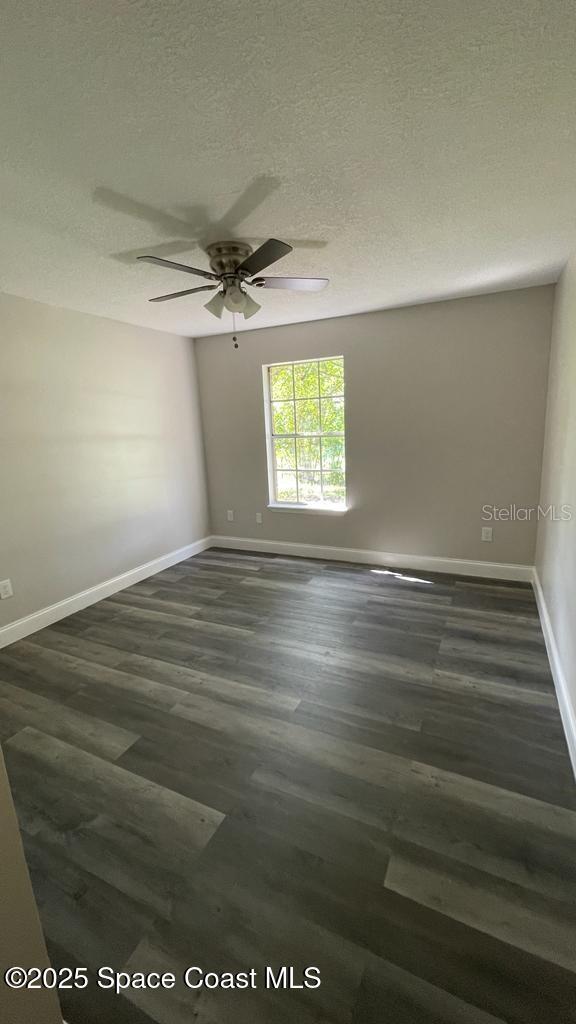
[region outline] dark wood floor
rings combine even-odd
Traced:
[[[69,1024],[255,1024],[435,1024],[576,1023],[576,795],[532,592],[528,587],[409,573],[390,575],[369,568],[212,550],[187,561],[0,652],[0,732],[40,911],[54,964],[179,972],[192,963],[213,971],[258,969],[259,990],[133,992],[119,999],[95,987],[61,996]],[[322,987],[279,992],[262,988],[266,964],[320,967]]]

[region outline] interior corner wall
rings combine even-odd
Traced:
[[[576,255],[567,265],[557,286],[553,326],[545,442],[540,503],[545,511],[552,505],[556,519],[550,513],[539,522],[536,558],[537,590],[540,599],[542,618],[560,705],[575,772],[576,768]]]
[[[198,406],[194,343],[189,339],[0,294],[0,579],[11,578],[15,597],[0,601],[0,628],[207,536],[208,527],[203,448]]]
[[[533,565],[537,525],[535,519],[493,522],[493,543],[481,542],[483,505],[533,507],[538,503],[544,430],[546,392],[554,287],[545,286],[270,329],[241,331],[238,350],[233,348],[230,334],[197,340],[197,359],[213,534],[415,555]],[[269,510],[262,377],[263,364],[343,354],[345,362],[348,513],[340,517]],[[227,522],[227,509],[234,509],[234,523]],[[256,525],[256,512],[263,512],[263,525]]]

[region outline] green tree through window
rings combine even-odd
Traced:
[[[344,357],[333,357],[328,359],[310,360],[268,366],[269,436],[268,440],[271,471],[273,475],[272,488],[273,500],[279,503],[343,507],[346,499],[345,474],[344,376]]]

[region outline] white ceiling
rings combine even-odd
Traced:
[[[147,252],[207,267],[202,242],[235,236],[256,243],[271,235],[292,242],[295,250],[270,273],[330,276],[331,286],[321,294],[259,293],[264,308],[250,327],[303,321],[450,296],[553,281],[576,242],[576,8],[571,0],[234,0],[220,3],[177,0],[3,0],[0,78],[0,290],[58,305],[190,335],[221,333],[223,325],[202,309],[206,294],[151,306],[146,298],[194,285],[186,275],[134,262],[135,254]]]

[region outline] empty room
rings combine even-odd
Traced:
[[[253,0],[208,5],[144,0],[3,0],[0,90],[0,1023],[19,1024],[576,1024],[576,8],[564,0],[359,0],[355,3]]]

